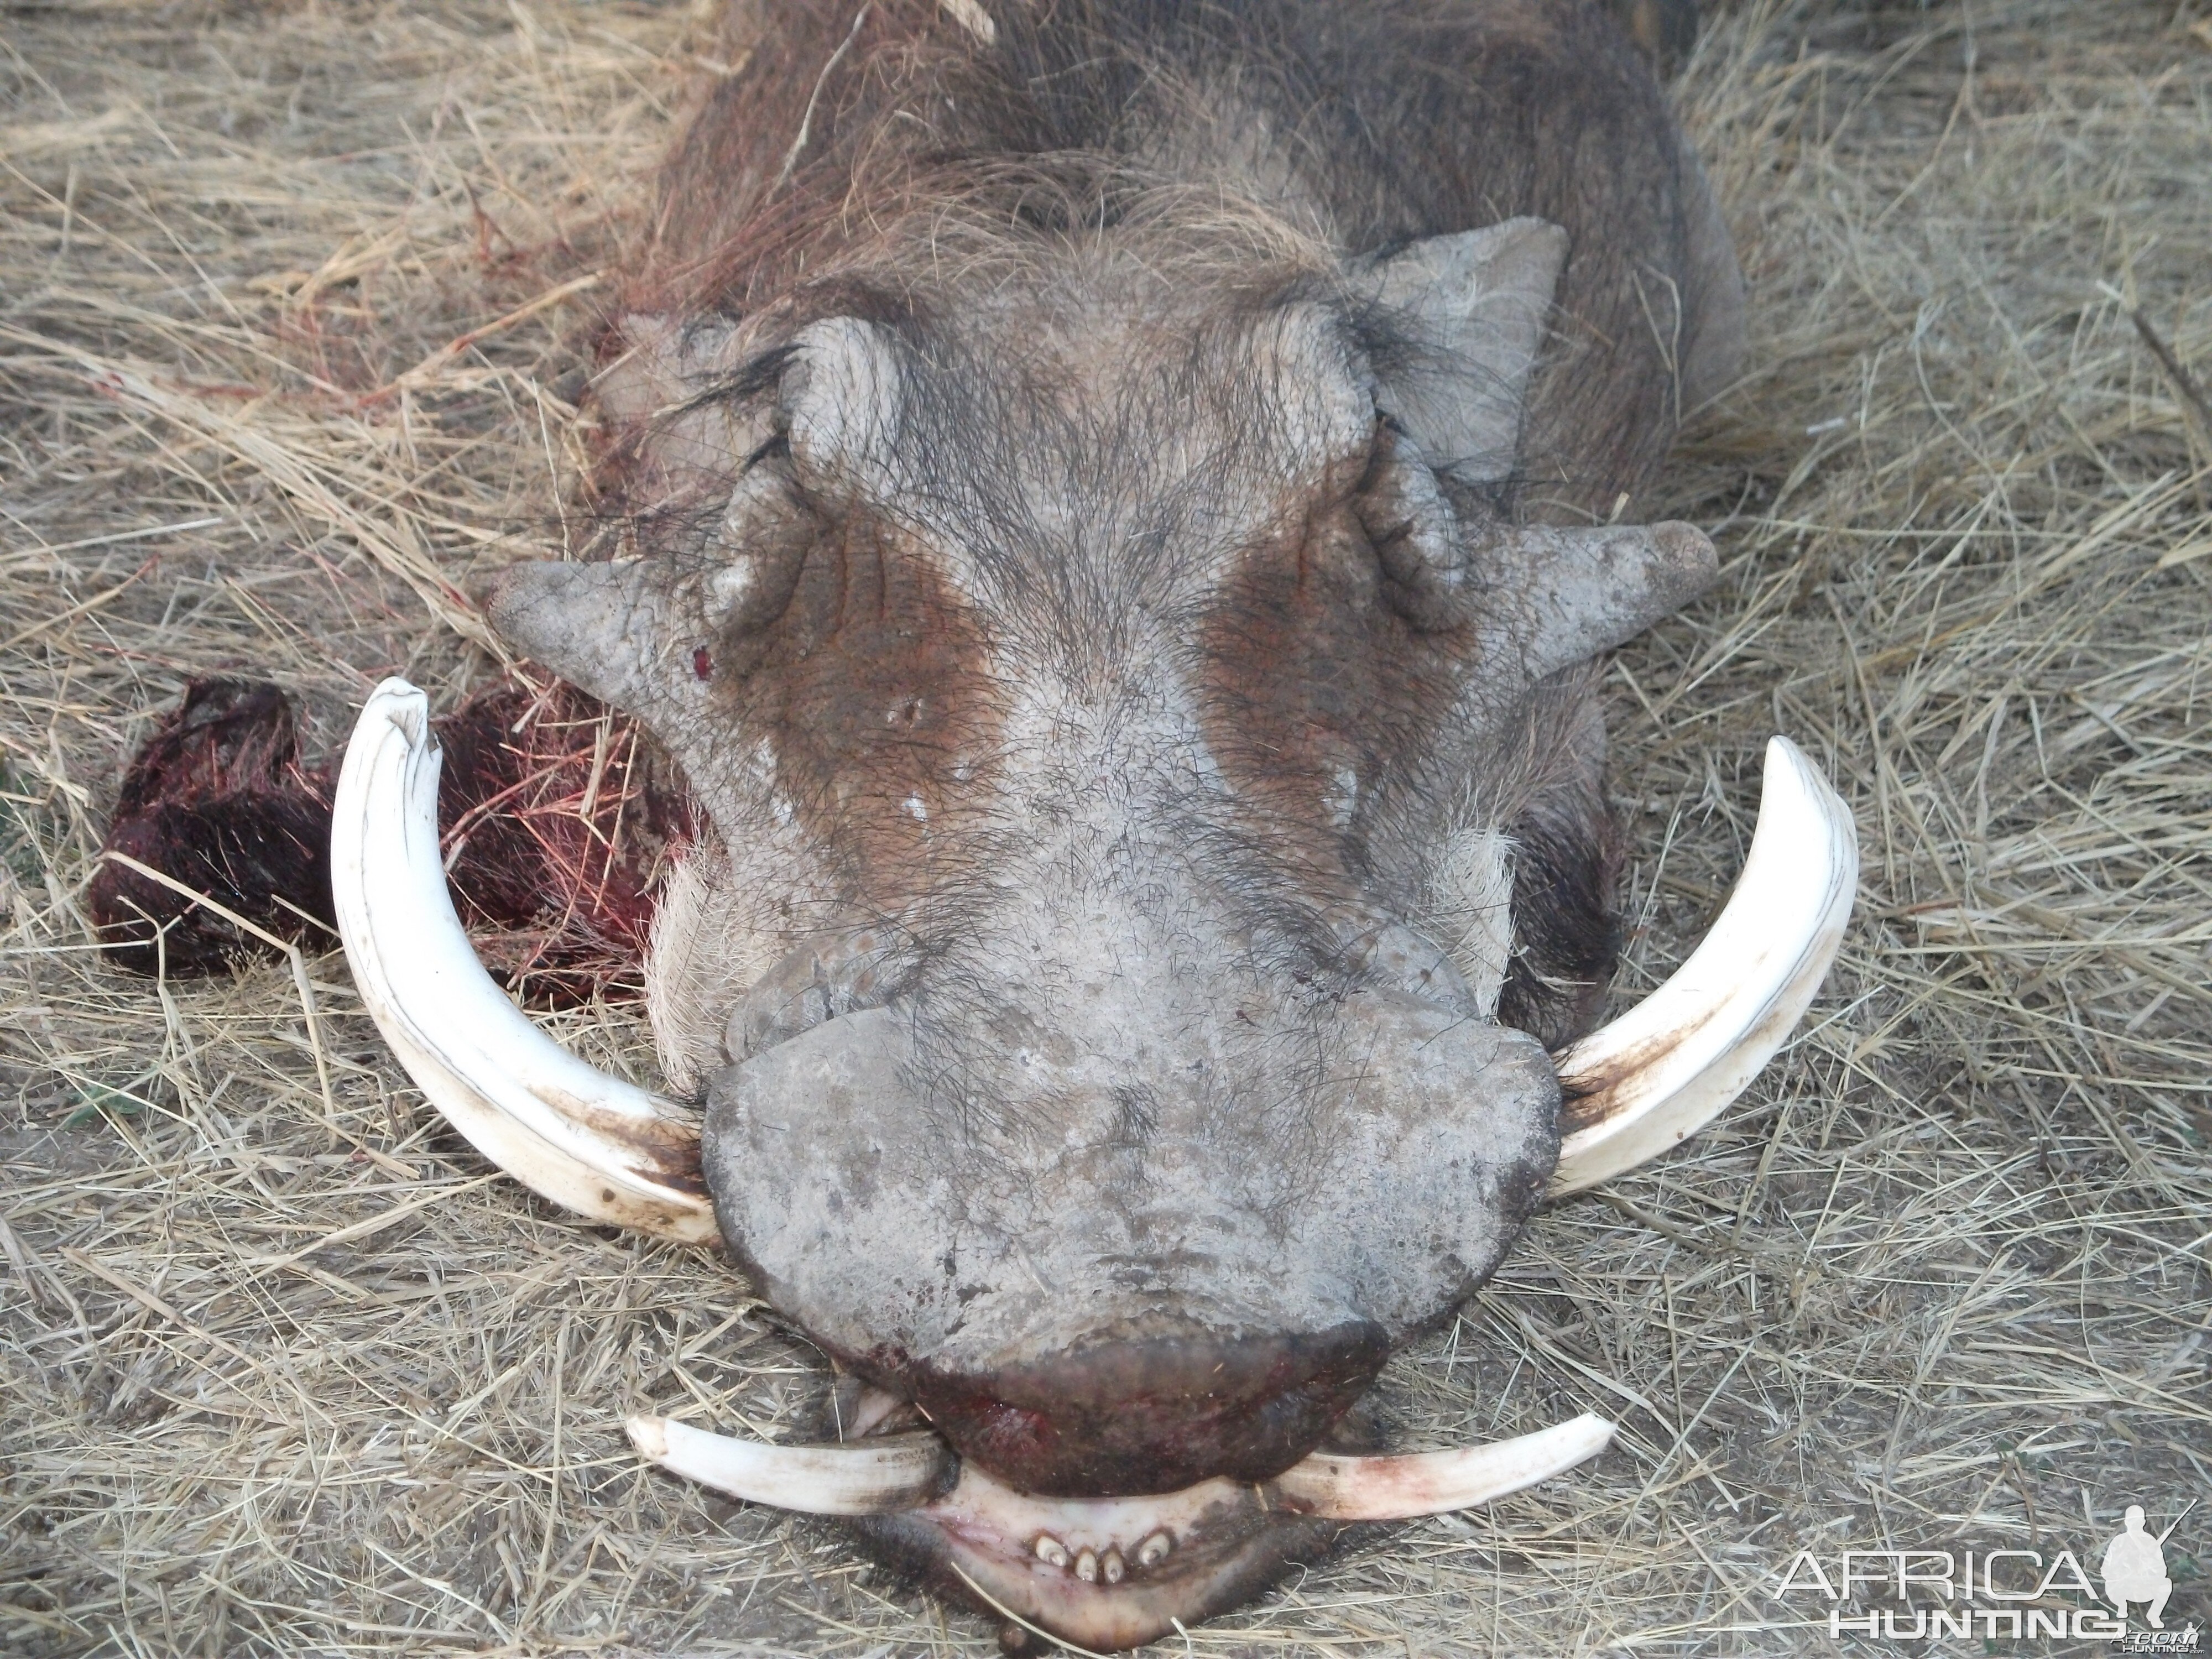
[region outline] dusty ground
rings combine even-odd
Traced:
[[[1631,999],[1695,942],[1748,838],[1765,736],[1786,731],[1827,763],[1860,815],[1866,881],[1841,966],[1802,1038],[1714,1130],[1654,1171],[1550,1212],[1454,1331],[1395,1365],[1386,1398],[1407,1445],[1528,1430],[1588,1407],[1623,1425],[1602,1462],[1493,1509],[1374,1533],[1252,1609],[1190,1634],[1190,1653],[1779,1654],[1830,1650],[1820,1603],[1771,1595],[1797,1547],[2069,1548],[2093,1559],[2132,1500],[2160,1528],[2212,1490],[2212,416],[2186,388],[2212,381],[2212,26],[2204,0],[1759,4],[1725,10],[1678,90],[1727,198],[1756,295],[1753,375],[1692,434],[1664,512],[1714,526],[1728,574],[1714,595],[1622,654],[1613,673],[1617,789],[1634,842]],[[623,238],[702,40],[677,10],[550,0],[222,6],[112,3],[0,9],[0,1649],[22,1654],[387,1652],[989,1653],[994,1631],[866,1567],[830,1527],[715,1501],[640,1468],[617,1423],[646,1405],[771,1436],[806,1421],[824,1374],[712,1258],[576,1228],[486,1169],[428,1116],[362,1018],[335,955],[165,989],[99,967],[77,904],[123,757],[190,674],[244,666],[297,689],[327,741],[376,677],[398,668],[447,700],[493,670],[450,583],[560,538],[576,414],[559,396],[601,290],[581,285]],[[2212,1501],[2168,1540],[2178,1613],[2211,1613]],[[563,1035],[607,1060],[643,1063],[635,1022],[619,1007],[566,1018]]]

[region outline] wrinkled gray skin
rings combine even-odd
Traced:
[[[671,1073],[708,1101],[707,1172],[726,1238],[767,1297],[835,1356],[918,1407],[967,1458],[1018,1491],[1082,1495],[1172,1492],[1212,1475],[1263,1481],[1321,1443],[1396,1343],[1443,1317],[1492,1271],[1538,1198],[1557,1154],[1555,1045],[1587,1022],[1609,958],[1601,738],[1583,663],[1691,598],[1711,576],[1711,548],[1687,526],[1606,526],[1646,485],[1677,414],[1733,374],[1740,292],[1724,231],[1642,64],[1601,15],[1573,4],[1000,4],[991,47],[925,7],[882,6],[843,54],[844,8],[782,7],[672,161],[660,239],[599,396],[629,442],[610,470],[632,509],[630,559],[514,569],[494,595],[497,626],[537,659],[643,720],[681,763],[714,832],[665,900],[653,964],[655,1018]],[[1258,1577],[1309,1533],[1149,1591],[1168,1616],[1197,1617]]]

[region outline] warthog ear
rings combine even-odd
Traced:
[[[1540,345],[1568,240],[1565,230],[1540,219],[1524,216],[1477,230],[1428,238],[1347,272],[1347,287],[1396,317],[1410,349],[1378,365],[1377,404],[1413,437],[1432,467],[1474,483],[1503,478],[1514,470],[1528,379]]]
[[[674,544],[648,558],[587,563],[546,562],[514,565],[492,580],[486,599],[492,622],[502,636],[572,684],[648,721],[695,707],[708,685],[746,671],[760,630],[787,605],[822,513],[842,494],[886,489],[902,378],[896,342],[886,331],[857,319],[837,317],[814,322],[717,385],[702,378],[702,364],[727,357],[727,330],[693,332],[689,343],[635,322],[636,374],[653,396],[684,392],[686,399],[659,410],[646,446],[675,485],[661,534]],[[757,427],[770,435],[750,453],[732,446]]]
[[[1419,626],[1438,627],[1475,620],[1533,680],[1621,642],[1694,597],[1714,579],[1716,556],[1704,534],[1686,524],[1582,528],[1455,525],[1435,477],[1477,484],[1504,478],[1515,471],[1526,393],[1568,246],[1565,231],[1539,218],[1522,217],[1477,230],[1425,239],[1352,273],[1348,285],[1394,318],[1407,349],[1377,356],[1376,403],[1406,436],[1373,495],[1371,515],[1394,604]]]
[[[793,462],[815,487],[844,488],[879,494],[889,488],[891,447],[902,415],[903,375],[898,343],[887,330],[856,318],[840,316],[812,322],[795,333],[781,380],[780,398]]]

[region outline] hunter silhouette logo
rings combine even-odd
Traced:
[[[2185,1630],[2167,1631],[2162,1618],[2173,1589],[2164,1547],[2193,1504],[2160,1533],[2148,1532],[2144,1508],[2130,1504],[2124,1512],[2123,1530],[2106,1545],[2098,1565],[2104,1588],[2101,1598],[2075,1553],[2066,1548],[1979,1547],[1960,1553],[1925,1549],[1846,1549],[1826,1559],[1811,1550],[1800,1550],[1780,1576],[1774,1594],[1786,1607],[1794,1596],[1811,1595],[1828,1602],[1826,1622],[1831,1637],[1856,1635],[1893,1641],[1952,1638],[1987,1644],[2002,1638],[2106,1640],[2124,1653],[2194,1653],[2201,1650],[2202,1632],[2192,1620]],[[2136,1608],[2148,1630],[2129,1630],[2130,1608]]]
[[[2124,1620],[2130,1602],[2147,1602],[2146,1620],[2153,1629],[2164,1629],[2162,1613],[2173,1586],[2166,1567],[2162,1544],[2173,1529],[2172,1524],[2154,1537],[2144,1532],[2145,1513],[2141,1505],[2130,1505],[2124,1513],[2124,1530],[2106,1546],[2100,1568],[2107,1601]]]

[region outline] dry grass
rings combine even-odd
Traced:
[[[1729,204],[1756,287],[1754,379],[1699,428],[1663,510],[1718,526],[1728,577],[1714,596],[1623,654],[1613,674],[1616,784],[1635,839],[1633,983],[1661,975],[1711,916],[1749,833],[1762,738],[1781,729],[1824,756],[1861,815],[1866,876],[1858,921],[1817,1019],[1723,1123],[1656,1170],[1548,1213],[1457,1328],[1394,1366],[1385,1395],[1408,1443],[1530,1428],[1587,1406],[1621,1419],[1620,1449],[1595,1468],[1492,1510],[1376,1534],[1188,1645],[1203,1653],[1785,1653],[1826,1650],[1765,1594],[1798,1544],[2101,1547],[2123,1505],[2210,1496],[2212,762],[2198,698],[2212,649],[2212,434],[2129,313],[2212,382],[2212,33],[2199,0],[2007,0],[1869,9],[1755,0],[1723,15],[1680,88]],[[1,1185],[0,1646],[21,1654],[393,1650],[986,1653],[992,1632],[864,1567],[828,1527],[718,1502],[639,1470],[615,1425],[646,1402],[771,1433],[806,1420],[823,1372],[711,1259],[574,1227],[495,1177],[433,1121],[373,1036],[334,956],[206,986],[125,981],[95,965],[76,902],[122,757],[189,673],[243,665],[300,689],[325,741],[374,678],[398,667],[448,699],[490,670],[451,584],[559,535],[576,416],[557,395],[597,291],[573,291],[455,351],[448,344],[598,270],[620,235],[694,50],[679,15],[568,0],[243,8],[114,3],[12,10],[0,35],[0,861]],[[2180,1612],[2212,1613],[2195,1560],[2212,1535],[2203,1509],[2172,1539]],[[568,1018],[570,1040],[634,1063],[635,1025],[611,1009]]]

